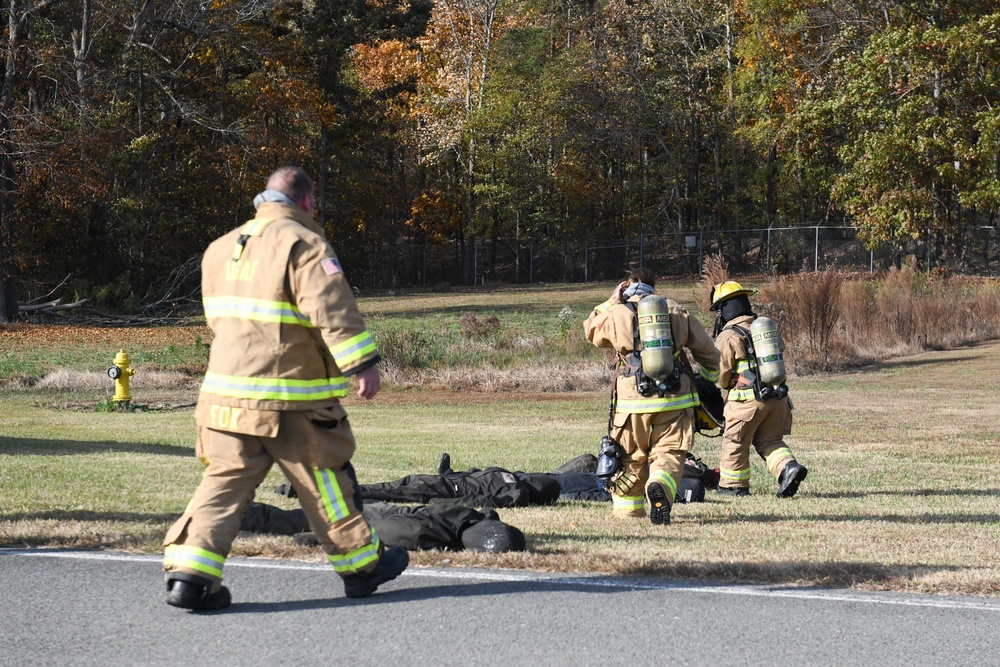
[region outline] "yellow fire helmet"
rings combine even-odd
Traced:
[[[732,281],[728,281],[714,285],[709,296],[711,301],[710,310],[713,311],[717,310],[721,303],[727,299],[736,296],[744,295],[749,296],[755,293],[757,290],[747,289],[743,288],[738,282]]]

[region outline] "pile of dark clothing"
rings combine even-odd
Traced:
[[[525,507],[554,504],[560,497],[559,483],[549,474],[527,473],[495,467],[462,471],[453,471],[450,466],[450,456],[446,453],[441,458],[437,475],[423,474],[408,475],[393,481],[359,486],[359,491],[364,499],[398,502],[427,503],[440,500],[454,501],[472,507]]]
[[[558,500],[610,502],[612,496],[596,474],[597,458],[590,453],[578,456],[549,473],[512,472],[498,467],[457,472],[451,469],[450,456],[446,453],[441,456],[437,475],[411,475],[389,482],[359,486],[363,514],[385,544],[412,549],[474,550],[495,553],[526,550],[525,537],[519,529],[501,521],[494,508],[548,505]],[[305,514],[300,509],[287,510],[261,503],[253,503],[241,522],[241,530],[293,536],[298,544],[316,544]],[[703,502],[706,488],[718,487],[719,475],[688,452],[684,477],[676,495],[676,502]],[[295,489],[287,482],[274,490],[281,495],[296,497]],[[420,503],[406,506],[394,505],[384,501]]]
[[[486,509],[480,511],[459,505],[399,506],[381,502],[363,502],[362,512],[365,518],[386,545],[403,547],[409,550],[420,549],[472,550],[499,553],[511,551],[524,551],[526,547],[525,537],[519,529],[503,522],[494,510]],[[240,527],[242,531],[294,536],[296,543],[303,545],[318,544],[304,513],[301,509],[284,510],[274,506],[255,502],[243,517]]]

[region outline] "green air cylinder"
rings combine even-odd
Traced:
[[[786,368],[781,350],[782,345],[776,322],[772,319],[767,317],[758,317],[751,323],[750,332],[756,357],[758,375],[763,383],[776,387],[786,380]]]
[[[664,297],[654,294],[646,296],[639,301],[636,312],[641,346],[641,360],[642,370],[645,375],[660,382],[665,381],[673,372],[674,343],[672,337],[667,303]]]

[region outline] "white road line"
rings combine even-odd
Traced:
[[[548,584],[637,591],[654,590],[669,590],[704,594],[796,599],[949,609],[965,609],[981,611],[1000,612],[1000,601],[989,598],[961,598],[874,592],[854,592],[843,589],[826,589],[783,587],[772,585],[700,584],[678,581],[664,581],[612,578],[604,576],[582,576],[570,577],[524,571],[496,571],[443,568],[415,567],[405,571],[402,576],[502,582],[536,582]],[[162,556],[105,552],[35,549],[0,549],[0,556],[40,557],[133,562],[162,562]],[[266,559],[232,558],[226,561],[226,567],[301,570],[330,572],[330,565]]]

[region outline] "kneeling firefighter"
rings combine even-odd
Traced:
[[[750,468],[749,453],[751,444],[765,462],[769,471],[778,481],[777,497],[791,498],[807,475],[807,468],[799,464],[782,438],[792,431],[792,407],[785,382],[784,347],[774,321],[766,317],[759,317],[753,312],[748,297],[755,292],[744,288],[738,282],[728,281],[713,286],[710,296],[710,310],[718,313],[713,334],[722,359],[718,387],[729,392],[724,410],[725,424],[721,445],[719,493],[741,496],[749,495]]]
[[[686,453],[692,448],[694,432],[694,408],[700,403],[685,350],[689,350],[700,367],[699,375],[711,383],[718,379],[719,354],[702,324],[677,303],[654,293],[655,277],[647,268],[637,268],[616,287],[608,301],[597,306],[584,324],[587,337],[595,346],[613,349],[617,355],[609,420],[609,436],[602,444],[602,449],[617,450],[621,464],[610,479],[614,516],[646,517],[645,499],[649,500],[649,517],[653,524],[669,524],[671,508],[684,473]],[[598,475],[608,472],[599,465]]]

